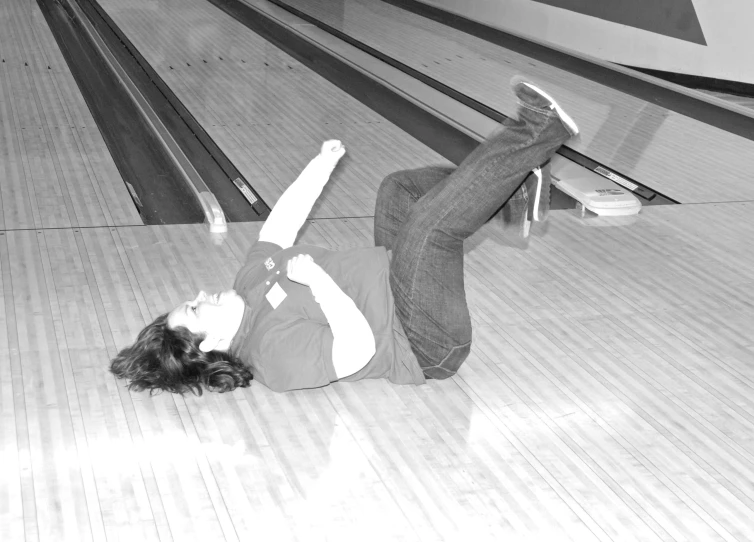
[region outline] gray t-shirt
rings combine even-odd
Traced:
[[[354,302],[364,315],[375,335],[376,353],[365,367],[340,381],[353,381],[368,378],[386,378],[397,384],[423,384],[425,379],[394,310],[394,302],[389,283],[389,263],[386,250],[380,247],[333,251],[314,246],[298,245],[284,249],[273,243],[259,241],[251,248],[244,266],[237,275],[233,288],[246,300],[246,308],[241,325],[230,346],[230,351],[250,366],[256,380],[276,391],[321,387],[337,380],[332,360],[333,336],[325,316],[308,287],[288,280],[285,271],[288,260],[299,254],[309,254]]]

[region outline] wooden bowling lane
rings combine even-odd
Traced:
[[[56,228],[78,226],[141,224],[141,220],[118,171],[37,4],[26,0],[7,0],[0,8],[0,78],[0,160],[3,164],[3,181],[0,187],[0,229]]]
[[[581,140],[568,146],[682,203],[745,201],[754,200],[754,184],[750,183],[749,158],[754,150],[754,142],[575,75],[404,10],[386,2],[363,0],[281,0],[281,4],[287,4],[322,21],[397,60],[507,115],[515,113],[515,100],[508,91],[509,81],[516,74],[525,75],[546,88],[575,119],[581,128]]]
[[[340,90],[208,3],[200,0],[155,2],[145,1],[122,3],[105,0],[100,4],[256,189],[268,204],[272,205],[318,150],[322,141],[329,138],[342,139],[349,153],[334,174],[334,180],[313,212],[312,217],[371,216],[376,190],[383,177],[396,169],[416,167],[430,163],[446,163],[442,158]]]
[[[276,394],[261,386],[200,397],[130,393],[106,371],[108,359],[154,317],[203,289],[210,292],[227,288],[261,225],[235,223],[220,244],[200,225],[19,231],[0,234],[0,375],[0,444],[5,461],[0,512],[3,540],[141,539],[146,540],[245,540],[253,536],[278,540],[463,540],[472,532],[477,540],[743,540],[752,529],[754,401],[749,331],[754,263],[742,243],[754,233],[749,204],[647,208],[634,224],[609,227],[603,222],[586,223],[571,211],[554,212],[547,228],[536,226],[528,250],[516,249],[492,223],[472,238],[467,251],[466,282],[476,330],[472,354],[456,378],[419,387],[394,386],[383,380],[338,384],[323,389]],[[310,220],[300,241],[335,248],[371,245],[371,219]],[[739,221],[739,235],[728,235],[727,219]]]

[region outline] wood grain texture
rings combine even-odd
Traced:
[[[36,3],[23,0],[9,0],[0,7],[0,86],[2,97],[0,105],[0,159],[3,163],[3,182],[0,186],[0,229],[52,228],[134,224],[141,224],[141,220],[93,118]]]
[[[27,493],[38,511],[33,521],[16,505],[2,509],[5,530],[18,533],[31,523],[44,539],[74,539],[101,534],[159,540],[243,540],[255,536],[285,540],[326,540],[358,537],[379,540],[460,540],[472,533],[479,540],[743,540],[753,527],[754,490],[752,341],[746,331],[754,315],[752,257],[739,248],[754,227],[742,221],[739,235],[720,236],[711,225],[751,212],[751,204],[646,208],[633,224],[613,227],[596,217],[585,221],[569,211],[554,211],[547,228],[537,227],[528,250],[513,247],[492,223],[468,243],[466,274],[471,309],[476,319],[473,352],[455,379],[406,388],[378,380],[334,385],[322,389],[276,394],[256,383],[248,389],[199,397],[127,393],[106,371],[108,357],[130,342],[143,324],[201,289],[212,291],[227,287],[259,230],[259,224],[234,224],[220,245],[201,225],[7,233],[1,258],[6,312],[16,311],[15,326],[6,318],[2,345],[19,344],[3,370],[16,397],[3,417],[4,448],[19,466],[29,454],[33,491],[18,466],[10,469],[4,489],[9,495]],[[299,241],[339,249],[370,245],[371,219],[310,220]],[[66,522],[48,505],[64,501],[72,507]]]

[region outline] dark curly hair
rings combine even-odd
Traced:
[[[128,388],[135,391],[150,390],[150,394],[161,390],[182,394],[188,391],[201,396],[204,387],[210,391],[227,392],[239,387],[248,387],[253,377],[251,372],[242,361],[229,353],[217,351],[205,352],[200,350],[199,346],[204,337],[192,333],[183,326],[172,329],[167,326],[167,314],[162,314],[142,330],[133,345],[122,350],[118,354],[111,362],[110,370],[117,378],[125,378],[129,380]]]

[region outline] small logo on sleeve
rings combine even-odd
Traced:
[[[264,263],[265,266],[268,271],[273,269],[275,267],[275,263],[271,257],[269,257]]]

